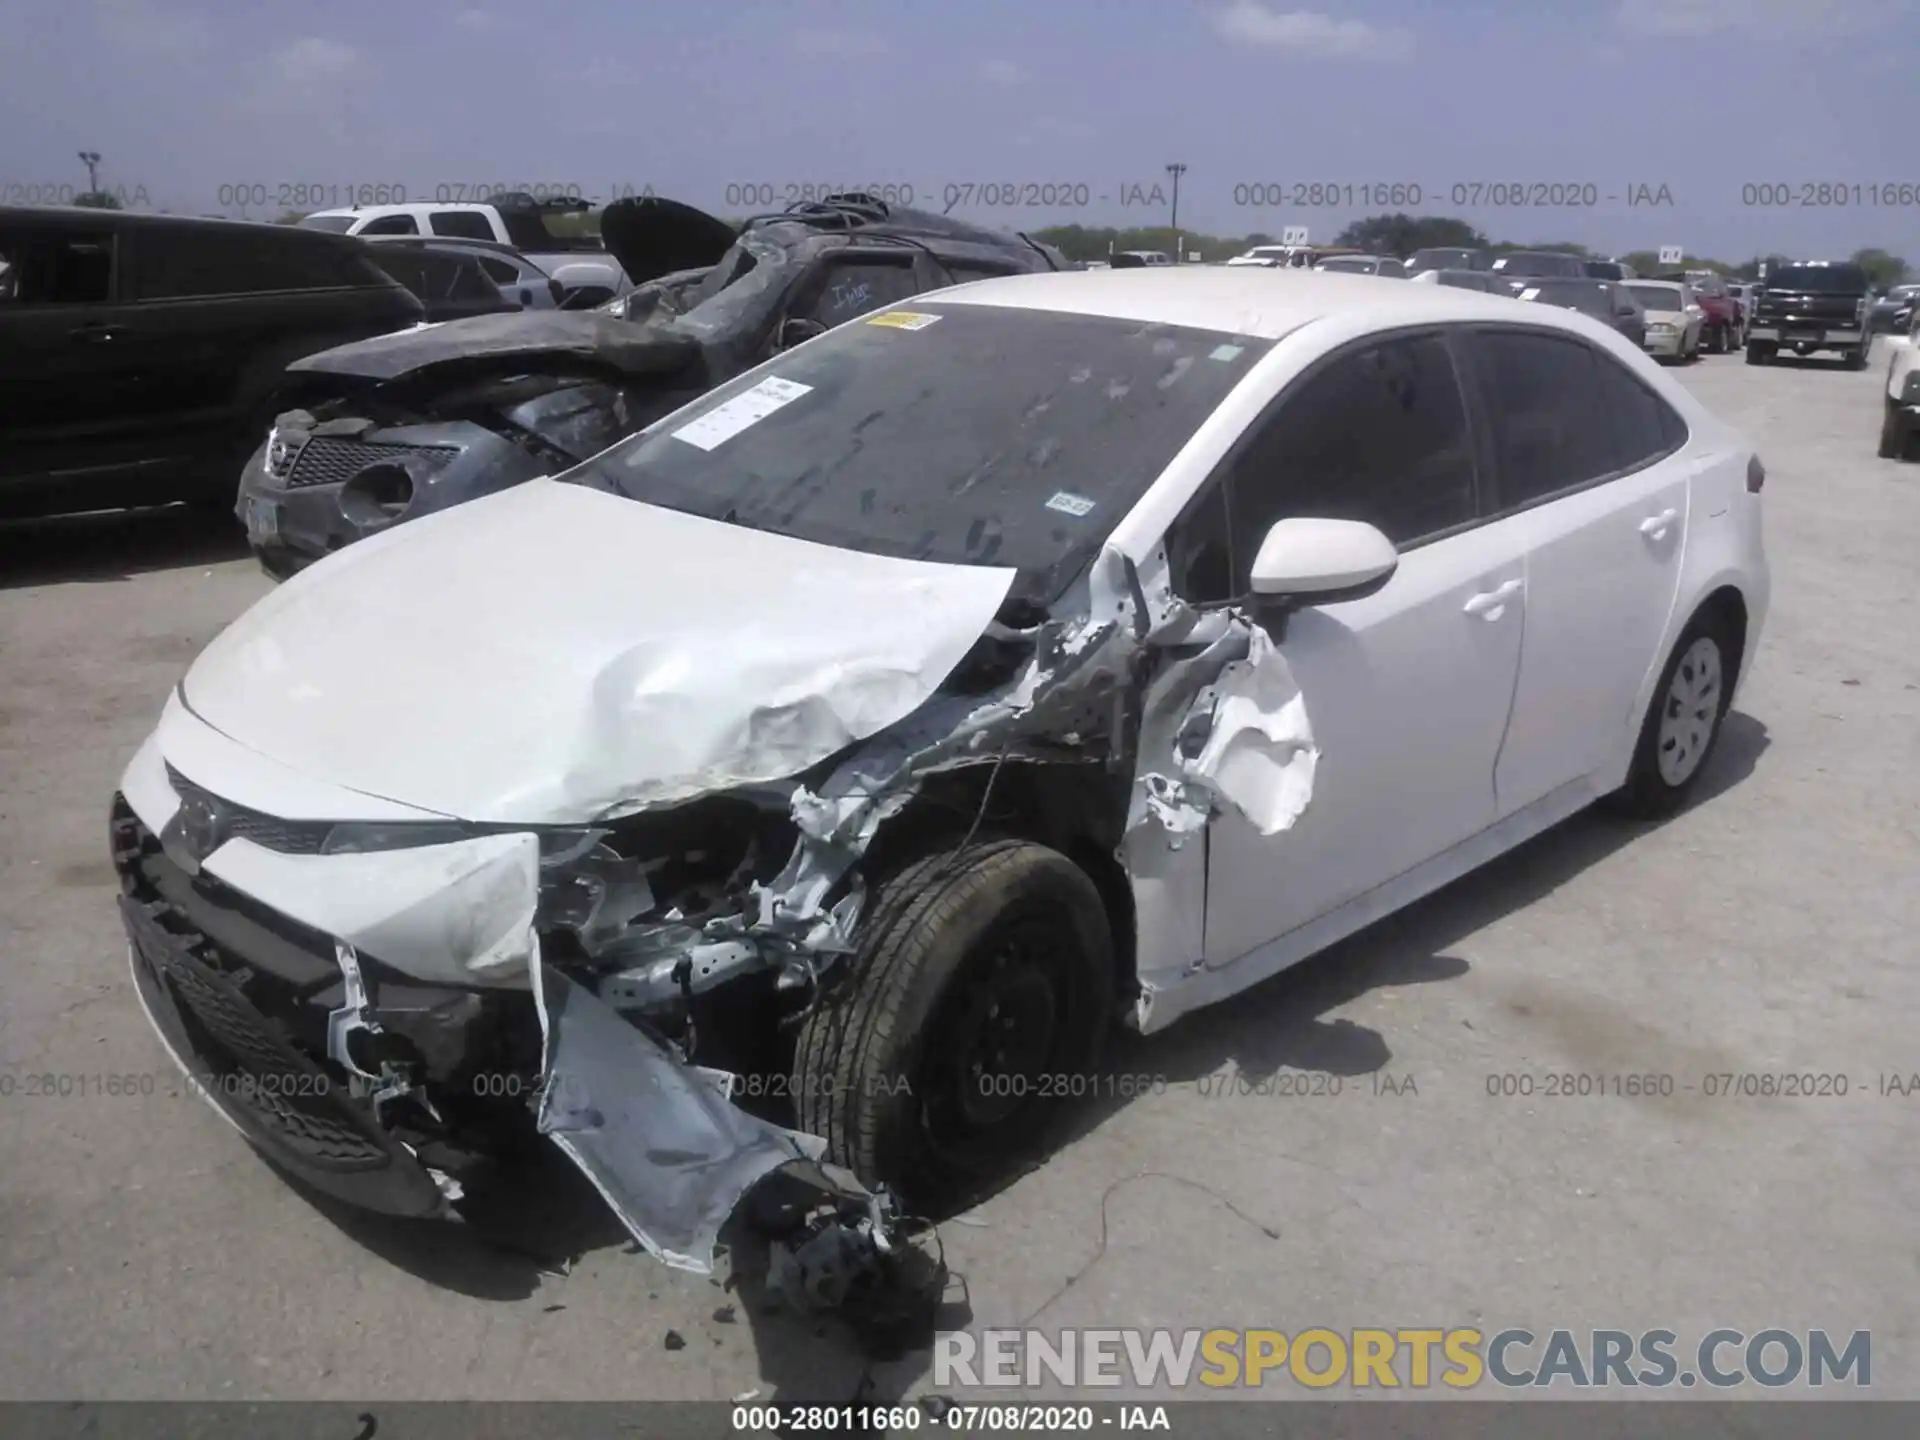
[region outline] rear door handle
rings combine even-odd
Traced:
[[[105,342],[115,338],[117,332],[110,326],[101,322],[92,322],[77,326],[69,332],[70,337],[84,342],[95,343]]]
[[[1522,590],[1524,582],[1517,578],[1504,583],[1493,590],[1476,594],[1466,601],[1463,609],[1466,614],[1481,616],[1489,621],[1498,620],[1503,613],[1507,602]]]
[[[1677,509],[1669,508],[1658,515],[1646,518],[1639,525],[1640,533],[1652,539],[1657,540],[1664,537],[1665,533],[1678,517]]]

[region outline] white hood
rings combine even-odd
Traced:
[[[927,700],[978,639],[1011,588],[1014,571],[891,559],[804,542],[638,503],[586,487],[541,480],[397,528],[344,550],[290,580],[239,618],[195,662],[182,685],[187,706],[224,735],[307,776],[472,822],[558,825],[608,817],[726,787],[787,777],[905,717]],[[194,777],[218,791],[218,776]]]

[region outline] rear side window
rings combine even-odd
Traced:
[[[476,211],[449,211],[433,211],[428,218],[431,231],[438,235],[486,240],[497,239],[486,215]]]
[[[1613,471],[1635,470],[1658,460],[1684,444],[1687,432],[1684,420],[1669,405],[1613,358],[1594,352],[1600,380],[1599,398],[1610,420],[1614,444]]]
[[[153,227],[141,231],[135,236],[134,295],[137,300],[164,300],[336,288],[368,283],[351,256],[330,243],[290,242],[300,233],[290,227],[280,231],[261,226],[261,233]]]
[[[1598,354],[1579,340],[1535,333],[1481,331],[1468,336],[1495,445],[1499,510],[1510,510],[1607,475],[1617,467],[1608,411],[1595,401],[1601,381]]]
[[[988,264],[975,261],[949,260],[943,259],[940,263],[955,285],[985,279],[997,278],[1018,273],[1012,266]]]
[[[810,320],[830,328],[923,292],[909,257],[883,259],[876,257],[831,262],[808,286],[790,313],[792,318]]]
[[[111,298],[115,248],[112,231],[58,233],[48,230],[0,231],[0,304],[104,304]]]
[[[358,233],[364,235],[415,235],[419,233],[416,222],[410,214],[397,214],[378,218],[368,223]]]

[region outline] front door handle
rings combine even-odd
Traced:
[[[1657,515],[1644,519],[1639,526],[1640,533],[1654,540],[1662,539],[1669,528],[1678,517],[1678,509],[1670,508]]]
[[[1466,614],[1480,616],[1489,621],[1498,620],[1504,612],[1507,602],[1522,590],[1524,581],[1517,578],[1504,583],[1493,590],[1476,594],[1466,601],[1463,609]]]
[[[92,322],[77,326],[69,331],[70,338],[91,343],[102,343],[115,338],[117,332],[110,326],[101,322]]]

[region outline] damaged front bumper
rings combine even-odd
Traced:
[[[401,522],[564,468],[499,434],[468,421],[378,427],[354,420],[335,433],[322,423],[311,430],[294,425],[278,425],[249,460],[241,477],[236,514],[245,526],[251,548],[277,568],[288,572]]]
[[[735,1106],[735,1076],[689,1064],[675,1044],[543,959],[539,928],[541,845],[528,831],[372,853],[320,853],[313,835],[340,827],[276,821],[214,798],[166,764],[153,740],[137,756],[112,807],[112,845],[137,992],[155,1029],[192,1086],[278,1167],[313,1189],[357,1207],[407,1217],[451,1217],[467,1186],[489,1178],[521,1146],[547,1135],[587,1176],[641,1245],[670,1266],[710,1274],[719,1233],[746,1195],[776,1171],[807,1178],[817,1199],[846,1214],[872,1260],[887,1250],[891,1204],[824,1162],[825,1144]],[[639,1004],[659,961],[627,970],[622,1000]],[[663,998],[691,993],[696,982],[683,970]],[[725,966],[711,964],[701,986],[727,978]]]

